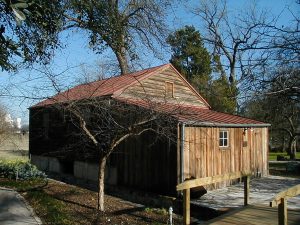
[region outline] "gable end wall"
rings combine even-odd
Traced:
[[[139,82],[134,85],[129,87],[120,94],[120,97],[126,98],[139,99],[148,99],[154,101],[166,102],[175,104],[186,105],[190,105],[207,108],[206,104],[202,101],[198,95],[183,81],[181,77],[177,75],[171,67],[157,74],[155,74]],[[166,82],[173,83],[174,87],[174,97],[166,97]]]

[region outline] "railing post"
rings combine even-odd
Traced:
[[[281,225],[287,225],[287,202],[286,198],[281,198],[280,203],[278,206],[278,224]]]
[[[249,204],[249,200],[250,184],[250,176],[247,176],[243,178],[244,180],[244,206],[248,205]]]
[[[183,191],[183,214],[184,224],[186,225],[190,225],[190,189],[186,189],[184,190]]]

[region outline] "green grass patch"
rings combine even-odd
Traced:
[[[0,160],[21,160],[28,161],[28,151],[9,150],[5,151],[4,150],[0,150]]]
[[[68,208],[64,202],[60,200],[54,198],[49,195],[42,190],[39,190],[35,191],[31,191],[26,193],[26,199],[30,201],[31,206],[35,209],[35,211],[39,216],[43,215],[42,217],[45,223],[48,224],[52,224],[69,225],[74,224],[74,222],[66,210]]]
[[[168,213],[167,209],[163,208],[145,208],[145,211],[148,213],[152,212],[150,213],[155,213],[161,215],[168,215]]]
[[[275,152],[277,153],[273,152],[270,152],[269,155],[269,161],[275,161],[277,160],[277,156],[280,155],[284,156],[286,158],[290,159],[289,155],[285,152],[281,153]],[[300,159],[300,152],[297,152],[296,154],[296,158],[299,159]]]
[[[15,180],[4,178],[0,178],[0,186],[13,189],[17,191],[25,191],[36,188],[40,187],[46,184],[47,181],[44,179],[38,178],[26,180]]]

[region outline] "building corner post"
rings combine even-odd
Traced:
[[[185,131],[185,123],[181,123],[180,141],[180,183],[184,182],[184,147]]]

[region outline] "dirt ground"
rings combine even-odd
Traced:
[[[169,224],[168,219],[170,219],[166,210],[149,208],[141,205],[132,203],[109,195],[105,195],[105,212],[98,214],[96,209],[97,205],[97,193],[92,191],[52,180],[50,180],[47,186],[43,188],[44,191],[55,198],[63,201],[68,214],[73,218],[75,224],[95,225],[102,224],[114,224],[123,225],[127,224],[133,225],[158,224]],[[36,213],[42,220],[44,222],[47,215],[43,215],[43,213],[36,205],[30,198],[26,197],[26,193],[23,194]],[[182,224],[182,218],[179,216],[174,214],[174,219],[173,224]]]

